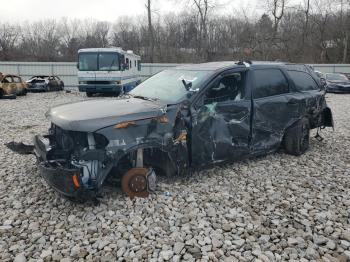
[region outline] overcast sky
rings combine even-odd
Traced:
[[[0,0],[0,7],[1,13],[0,18],[0,22],[12,22],[35,21],[45,18],[59,18],[63,17],[74,18],[92,18],[98,20],[109,21],[113,22],[122,16],[138,16],[146,14],[145,7],[146,0],[10,0]],[[248,15],[261,14],[261,8],[257,3],[262,0],[222,0],[223,5],[220,9],[220,13],[240,11],[243,6],[249,13]],[[179,5],[180,0],[155,0],[154,8],[157,12],[154,15],[170,12],[178,12],[184,9],[185,3],[191,0],[182,0],[183,4]]]

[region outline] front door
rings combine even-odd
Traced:
[[[251,103],[250,92],[248,88],[249,84],[247,81],[249,71],[245,70],[234,70],[219,76],[207,89],[196,104],[196,109],[193,110],[192,119],[192,133],[191,140],[192,164],[196,166],[204,166],[208,164],[230,160],[240,158],[249,153],[249,145],[251,130],[250,126],[251,112]]]
[[[12,76],[6,76],[2,81],[2,89],[4,90],[4,94],[7,95],[16,94],[16,86],[14,82],[13,84],[13,81]]]

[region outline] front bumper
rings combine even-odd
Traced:
[[[34,137],[34,151],[37,157],[38,163],[38,167],[41,175],[45,180],[53,189],[62,194],[68,197],[79,198],[86,198],[87,196],[91,196],[91,190],[86,189],[81,182],[81,169],[74,167],[67,168],[60,164],[60,162],[53,160],[48,160],[48,157],[50,149],[47,139],[39,135]]]
[[[327,92],[330,93],[350,93],[350,86],[328,86],[327,88]]]
[[[78,87],[80,92],[99,93],[117,93],[122,91],[122,87],[121,85],[111,84],[79,84]]]
[[[29,86],[27,90],[29,91],[27,92],[42,92],[47,91],[47,89],[46,85],[32,85],[30,86]]]

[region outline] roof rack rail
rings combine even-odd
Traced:
[[[248,60],[239,60],[239,61],[235,63],[238,65],[247,65],[247,64],[251,65],[252,63],[252,61]]]

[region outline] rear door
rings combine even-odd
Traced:
[[[221,75],[210,85],[206,91],[196,103],[195,110],[193,113],[191,146],[192,150],[192,163],[196,166],[204,166],[212,163],[241,158],[249,153],[251,110],[251,99],[248,87],[249,86],[248,77],[249,71],[240,69],[242,70],[232,70]]]
[[[17,76],[13,76],[12,78],[16,88],[16,92],[17,94],[22,93],[24,88],[21,78]]]
[[[333,121],[332,114],[329,108],[327,109],[324,92],[321,87],[312,76],[308,73],[303,71],[293,70],[288,70],[287,72],[294,84],[294,92],[295,97],[302,101],[300,104],[304,106],[301,112],[309,118],[310,122],[310,127],[315,128],[322,125],[329,126],[333,126]],[[328,118],[329,123],[323,121],[326,119],[321,119],[323,114],[328,114],[327,118]]]
[[[254,110],[253,114],[252,143],[252,151],[256,154],[264,153],[275,150],[279,147],[284,135],[286,128],[299,119],[300,114],[299,110],[302,100],[290,93],[290,84],[286,73],[281,68],[270,68],[254,69],[253,74],[254,87],[253,90],[253,104]]]

